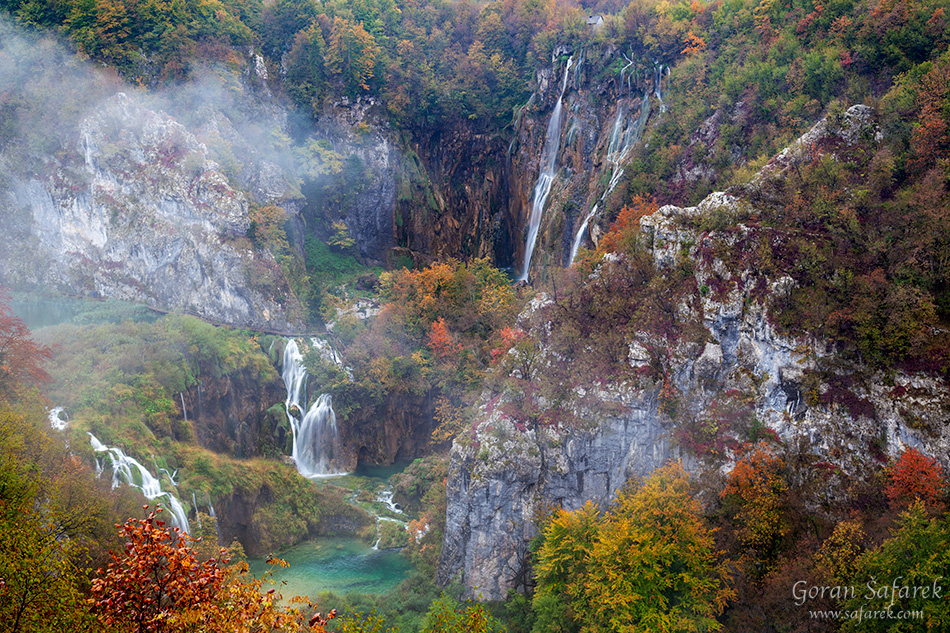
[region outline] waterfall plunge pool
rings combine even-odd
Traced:
[[[285,601],[296,595],[314,597],[323,592],[343,593],[383,593],[394,588],[409,575],[412,567],[408,560],[397,550],[376,550],[358,538],[330,537],[305,542],[282,553],[278,557],[288,562],[290,567],[282,568],[268,565],[264,559],[248,559],[250,571],[258,577],[272,567],[275,572],[273,579],[278,585],[282,582],[287,584],[278,587]]]
[[[258,577],[269,570],[273,571],[272,581],[264,589],[276,587],[285,601],[297,595],[315,599],[320,593],[331,592],[338,594],[353,593],[381,594],[393,589],[409,576],[414,568],[399,549],[376,549],[372,544],[355,537],[320,537],[297,545],[277,554],[276,558],[285,560],[290,566],[284,568],[267,564],[266,559],[248,559],[250,571]],[[392,489],[389,484],[389,477],[402,471],[412,462],[402,461],[391,465],[378,465],[360,464],[354,473],[332,478],[330,485],[350,490],[352,494],[350,501],[385,521],[396,518],[402,522],[413,518],[402,514],[400,509],[393,510],[391,503]]]

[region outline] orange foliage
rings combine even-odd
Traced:
[[[432,322],[430,328],[428,336],[428,344],[439,360],[449,360],[457,354],[459,350],[459,346],[445,324],[445,319],[440,317],[438,320]]]
[[[159,509],[155,509],[143,519],[129,519],[119,532],[127,542],[122,556],[111,553],[112,561],[105,570],[100,569],[92,584],[90,601],[98,618],[106,627],[148,633],[200,630],[210,633],[248,633],[252,631],[307,631],[325,633],[324,624],[335,616],[335,610],[327,614],[316,613],[305,622],[305,617],[295,608],[284,609],[278,606],[280,595],[272,589],[262,594],[260,579],[244,580],[247,566],[224,568],[215,558],[200,562],[195,550],[188,545],[188,538],[176,528],[169,531],[157,517]],[[290,602],[305,602],[297,597]]]
[[[496,362],[513,347],[526,338],[526,333],[522,330],[518,328],[512,328],[506,326],[499,332],[501,340],[499,345],[491,350],[492,362]]]
[[[914,499],[920,499],[926,503],[933,504],[939,501],[946,485],[940,464],[933,458],[924,455],[914,448],[904,451],[901,455],[888,470],[888,482],[885,488],[885,492],[893,507],[907,507]]]
[[[706,46],[705,40],[702,37],[695,35],[691,30],[688,34],[688,40],[682,53],[689,56],[705,50]]]
[[[938,159],[947,157],[950,152],[950,131],[947,113],[950,108],[950,63],[939,62],[922,78],[917,100],[920,110],[918,125],[914,131],[913,139],[914,157],[912,165],[923,172]]]
[[[634,197],[630,204],[621,209],[616,219],[611,225],[609,230],[599,242],[595,256],[597,260],[607,253],[630,249],[633,245],[639,232],[639,221],[643,217],[653,214],[658,208],[655,201],[638,195]]]
[[[765,444],[760,444],[737,462],[727,480],[726,486],[720,493],[720,498],[734,500],[738,506],[736,518],[740,526],[737,532],[740,540],[748,550],[742,557],[750,557],[760,563],[767,562],[781,538],[790,530],[782,514],[788,485],[783,474],[786,465],[783,460],[773,455]]]

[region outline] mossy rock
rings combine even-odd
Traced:
[[[407,546],[409,537],[405,525],[400,522],[381,520],[378,524],[377,532],[379,540],[378,545],[378,549],[386,549],[401,548]]]

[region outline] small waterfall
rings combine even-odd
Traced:
[[[669,76],[671,70],[669,66],[666,66],[661,63],[655,66],[655,82],[654,93],[659,103],[659,110],[661,113],[665,112],[667,108],[664,102],[662,82],[664,75]]]
[[[628,92],[632,91],[632,86],[634,71],[627,75],[628,69],[636,63],[628,57],[625,53],[622,53],[624,60],[628,63],[621,69],[620,76],[621,86],[627,88]]]
[[[391,487],[381,492],[377,495],[377,502],[385,504],[390,511],[397,514],[403,514],[402,509],[393,501],[394,493]]]
[[[404,515],[403,511],[393,500],[394,492],[391,486],[377,494],[376,501],[385,505],[388,510],[394,514]],[[390,517],[385,517],[376,515],[376,523],[377,539],[373,546],[373,550],[378,550],[381,538],[379,534],[380,522],[386,522],[396,523],[402,526],[407,530],[409,529],[406,521]]]
[[[190,527],[185,510],[179,501],[171,493],[162,490],[160,481],[153,476],[146,468],[135,459],[124,454],[120,448],[110,448],[101,443],[93,434],[89,433],[91,445],[97,453],[105,453],[104,458],[111,462],[113,471],[112,487],[116,488],[121,481],[139,489],[148,500],[165,499],[161,502],[171,514],[170,523],[185,533],[190,532]],[[102,466],[97,459],[97,472],[101,472]]]
[[[187,412],[183,395],[183,392],[180,392],[180,396],[182,407],[184,420],[187,424],[188,421]]]
[[[568,265],[572,264],[576,258],[577,253],[590,221],[598,210],[599,204],[595,204],[591,211],[588,213],[577,232],[572,242],[571,250]]]
[[[197,520],[198,520],[199,530],[203,529],[199,512],[198,511],[198,504],[197,504],[195,492],[192,492],[193,498],[193,508],[194,508]]]
[[[171,484],[177,488],[178,484],[175,479],[178,473],[178,469],[175,470],[173,474],[164,468],[160,468],[156,466],[157,473],[158,472],[164,473],[169,479]]]
[[[546,136],[541,158],[541,169],[533,192],[532,205],[527,236],[524,262],[522,272],[516,281],[527,281],[529,273],[531,260],[536,243],[544,206],[551,189],[556,173],[556,163],[560,142],[560,131],[562,119],[563,99],[574,57],[570,57],[567,62],[560,93],[546,131]]]
[[[50,410],[48,416],[49,421],[52,428],[58,431],[62,431],[68,426],[68,415],[66,415],[63,407],[58,406]]]
[[[376,516],[376,523],[377,539],[374,544],[372,548],[374,550],[378,550],[381,538],[379,535],[379,526],[381,522],[388,522],[395,523],[399,524],[403,526],[408,530],[406,523],[397,519],[386,517]]]
[[[339,451],[339,435],[330,395],[324,394],[320,395],[299,421],[291,412],[294,407],[301,413],[304,409],[307,392],[306,386],[309,377],[303,362],[303,357],[295,340],[288,340],[284,351],[282,375],[287,391],[286,407],[293,434],[293,445],[292,456],[298,471],[302,475],[309,478],[340,474],[332,465],[332,460]],[[338,354],[325,342],[319,342],[327,346],[315,345],[324,354],[330,353],[333,361],[342,364]]]

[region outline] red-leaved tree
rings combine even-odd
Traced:
[[[8,304],[9,297],[0,289],[0,398],[9,400],[39,383],[48,382],[50,378],[42,364],[52,358],[52,351],[47,347],[37,343],[31,338],[29,328],[13,314]]]
[[[261,593],[262,580],[248,576],[246,564],[224,568],[227,562],[221,549],[222,559],[199,560],[187,537],[176,528],[169,530],[157,517],[161,509],[152,510],[144,519],[129,519],[119,530],[127,542],[122,556],[112,553],[112,561],[105,570],[99,569],[97,578],[93,580],[91,601],[94,611],[102,623],[111,629],[141,633],[200,631],[211,633],[248,633],[252,631],[325,633],[324,624],[335,616],[334,610],[325,616],[318,612],[307,620],[298,607],[283,608],[279,604],[281,597],[272,589]],[[312,607],[305,599],[293,598],[290,603],[305,604]]]
[[[903,452],[888,470],[888,481],[885,487],[885,492],[894,508],[903,508],[909,506],[914,500],[920,499],[928,504],[934,504],[942,498],[946,483],[943,477],[942,468],[936,460],[921,453],[914,447]]]

